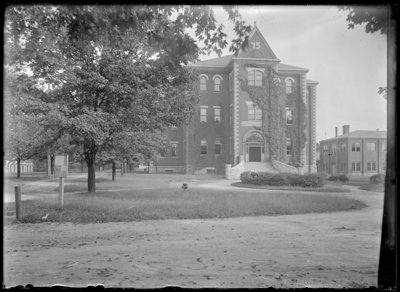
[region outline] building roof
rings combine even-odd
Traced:
[[[318,81],[314,81],[312,80],[306,79],[306,83],[313,84],[319,84],[319,82]]]
[[[356,131],[350,132],[346,134],[331,138],[324,140],[321,141],[321,143],[327,141],[333,141],[335,140],[349,137],[350,138],[387,138],[387,131],[370,131],[362,130],[358,130]]]
[[[188,66],[199,67],[221,67],[225,68],[230,62],[234,56],[234,54],[230,54],[232,55],[228,55],[211,59],[197,62],[193,64],[189,64]],[[278,63],[277,66],[278,72],[281,71],[308,71],[308,69],[294,66],[285,64]],[[312,83],[317,83],[319,82],[308,80],[307,81],[307,82]]]

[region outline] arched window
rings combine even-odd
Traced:
[[[200,90],[202,91],[206,91],[206,84],[207,80],[206,77],[202,76],[200,78]]]
[[[290,94],[292,93],[293,81],[292,79],[286,79],[286,94]]]
[[[214,80],[214,90],[215,92],[219,92],[220,90],[221,79],[218,77],[217,76]]]
[[[248,72],[248,85],[251,86],[262,86],[262,72],[258,70],[252,70]]]

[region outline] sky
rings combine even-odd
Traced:
[[[316,142],[335,137],[335,127],[338,127],[338,135],[342,135],[342,125],[350,125],[350,132],[357,130],[374,130],[387,131],[387,103],[383,96],[378,94],[379,87],[387,86],[387,36],[378,32],[373,34],[365,33],[365,24],[359,25],[352,29],[348,29],[347,15],[349,11],[338,11],[337,6],[240,6],[239,10],[246,24],[257,25],[270,47],[282,64],[290,65],[309,69],[306,78],[318,82],[316,103],[317,119]],[[233,25],[228,19],[228,15],[221,7],[213,6],[217,22],[224,24],[229,43],[228,48],[224,50],[222,55],[232,54],[229,50],[230,42],[235,36]],[[218,57],[216,53],[201,57],[201,61]]]

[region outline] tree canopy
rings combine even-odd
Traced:
[[[88,167],[88,192],[95,192],[95,164],[97,155],[133,155],[133,148],[147,156],[162,154],[162,147],[152,147],[162,140],[160,135],[170,127],[188,123],[194,114],[199,95],[196,83],[198,77],[194,71],[183,65],[196,61],[201,53],[214,51],[220,54],[227,45],[223,25],[217,25],[212,8],[199,6],[180,6],[176,7],[162,6],[55,6],[36,5],[32,6],[10,6],[6,13],[5,40],[5,63],[10,72],[20,72],[28,68],[33,73],[28,82],[38,83],[45,82],[52,90],[36,92],[29,98],[25,110],[32,115],[46,117],[42,120],[45,131],[54,135],[53,140],[58,141],[64,140],[75,149],[81,149]],[[252,27],[244,25],[236,7],[224,7],[234,24],[238,38],[232,42],[231,50],[236,51],[247,44],[247,35]],[[205,43],[202,48],[185,32],[185,28],[195,28],[196,37]]]

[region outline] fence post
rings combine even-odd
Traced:
[[[16,219],[18,220],[20,219],[21,207],[21,188],[20,186],[16,186],[15,189],[15,196],[16,212]]]

